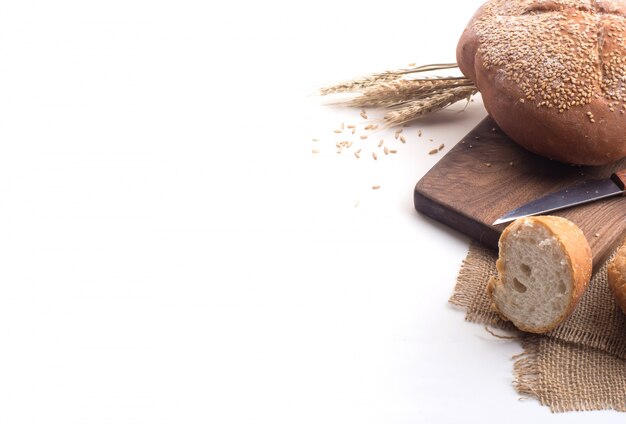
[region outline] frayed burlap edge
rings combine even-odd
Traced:
[[[531,335],[525,335],[518,338],[523,350],[521,354],[513,356],[514,363],[513,367],[514,375],[513,387],[522,396],[519,400],[535,399],[543,406],[547,406],[552,413],[559,413],[583,411],[613,410],[617,412],[626,412],[626,391],[605,388],[603,392],[590,397],[583,397],[579,394],[566,396],[568,391],[555,390],[555,385],[562,384],[562,374],[551,375],[545,368],[545,356],[551,356],[543,350],[556,347],[570,352],[567,356],[583,368],[586,364],[580,356],[581,351],[585,357],[591,355],[602,361],[613,362],[615,366],[624,369],[624,365],[621,360],[603,351],[558,340],[547,336]],[[601,377],[596,375],[590,378],[598,383],[604,380],[609,386],[613,376],[608,374]]]
[[[487,325],[506,330],[515,330],[515,328],[510,322],[503,320],[499,314],[489,305],[484,303],[486,298],[482,292],[486,286],[486,282],[491,275],[497,275],[493,265],[497,256],[494,251],[473,241],[463,262],[458,274],[454,290],[448,301],[452,305],[465,311],[465,321]],[[486,277],[480,281],[477,281],[477,276],[482,275]],[[476,302],[482,302],[480,305]]]

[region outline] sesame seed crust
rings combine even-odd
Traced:
[[[507,135],[531,151],[565,162],[594,165],[610,163],[626,156],[626,121],[620,111],[626,104],[626,0],[491,0],[482,6],[473,17],[462,36],[457,49],[457,61],[463,73],[475,82],[482,95],[485,107]],[[614,129],[600,128],[609,125]]]

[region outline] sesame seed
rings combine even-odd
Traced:
[[[518,102],[532,101],[537,108],[553,108],[562,114],[572,108],[588,105],[596,97],[619,101],[626,101],[626,62],[617,46],[626,44],[623,35],[626,31],[626,21],[622,15],[610,9],[616,7],[612,1],[601,7],[592,2],[573,0],[561,0],[554,2],[561,7],[542,9],[538,6],[545,2],[539,2],[493,0],[484,5],[481,16],[471,24],[480,44],[478,51],[485,69],[499,68],[508,80],[515,84],[524,95]],[[602,43],[602,34],[608,38],[615,38],[611,43]],[[567,10],[579,10],[568,14]]]
[[[380,185],[373,185],[372,188],[372,190],[376,190],[380,189]]]
[[[404,136],[400,136],[399,138],[402,143],[406,143],[406,138],[405,140]]]
[[[430,155],[432,155],[438,153],[439,150],[437,149],[432,149],[427,153]]]
[[[377,154],[374,152],[372,152],[372,156],[374,160],[377,160],[378,158]]]

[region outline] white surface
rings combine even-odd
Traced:
[[[617,422],[624,417],[612,411],[553,415],[533,400],[520,401],[512,386],[512,355],[522,351],[517,344],[493,338],[447,303],[469,240],[413,212],[412,191],[416,181],[485,115],[479,99],[460,112],[461,107],[407,130],[407,142],[396,155],[375,160],[334,154],[335,127],[360,120],[357,111],[325,108],[311,92],[327,83],[407,64],[453,61],[457,37],[481,1],[431,2],[248,2],[212,6],[208,1],[89,1],[5,1],[0,19],[0,317],[0,423],[306,423],[527,422],[546,418],[561,422]],[[439,155],[427,155],[432,143],[447,145]],[[320,155],[310,153],[318,136]],[[418,127],[425,133],[420,141],[414,134]]]

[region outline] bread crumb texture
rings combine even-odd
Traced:
[[[626,56],[623,56],[626,36],[626,2],[621,0],[493,0],[484,5],[482,16],[474,22],[473,28],[480,43],[479,51],[483,65],[488,69],[497,67],[504,78],[515,83],[524,95],[519,101],[532,101],[537,107],[556,108],[561,112],[576,106],[588,105],[594,98],[601,97],[617,102],[608,106],[614,109],[618,102],[626,102]]]
[[[591,275],[591,258],[589,246],[581,230],[574,224],[563,218],[545,216],[522,218],[515,221],[503,232],[499,242],[499,257],[496,263],[498,277],[489,282],[488,292],[497,311],[521,330],[536,333],[544,333],[555,327],[570,314],[585,289]]]

